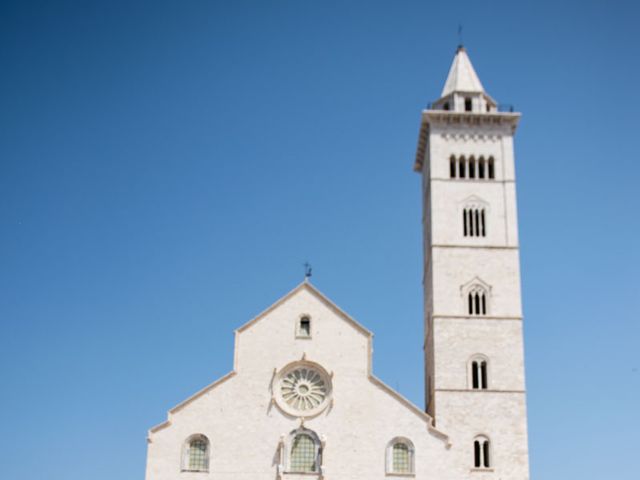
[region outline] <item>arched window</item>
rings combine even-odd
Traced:
[[[463,209],[463,235],[466,237],[486,237],[486,218],[485,209],[478,206],[472,205]]]
[[[308,315],[303,315],[299,318],[296,330],[296,336],[299,338],[311,338],[311,317]]]
[[[490,440],[485,436],[481,435],[474,438],[474,468],[491,468],[490,453]]]
[[[478,167],[478,178],[480,179],[484,179],[485,177],[485,160],[483,156],[481,156],[480,158],[479,156]]]
[[[495,177],[495,172],[494,159],[493,157],[489,157],[488,160],[488,178],[490,179],[494,179]]]
[[[450,178],[456,178],[456,161],[455,156],[452,155],[450,158]]]
[[[469,112],[472,111],[472,100],[470,97],[466,97],[465,100],[465,111]]]
[[[470,369],[470,384],[472,389],[477,390],[486,390],[488,387],[488,362],[487,358],[481,355],[476,355],[471,360],[469,365]]]
[[[209,441],[205,435],[197,434],[188,438],[184,445],[183,451],[182,470],[185,471],[208,472],[209,468],[209,460],[210,450]]]
[[[468,168],[469,178],[475,178],[475,170],[476,172],[475,163],[475,157],[471,156],[469,159],[469,163]]]
[[[465,178],[465,166],[466,160],[464,156],[459,157],[458,166],[458,174],[459,178]]]
[[[487,296],[486,292],[483,287],[479,286],[473,286],[467,294],[468,310],[468,315],[478,316],[487,314]]]
[[[301,428],[292,432],[290,436],[290,441],[288,471],[292,473],[307,473],[320,472],[321,464],[321,444],[318,437],[313,431]]]
[[[414,473],[414,447],[412,442],[405,438],[398,437],[393,439],[387,446],[386,463],[386,469],[388,474],[410,474]]]

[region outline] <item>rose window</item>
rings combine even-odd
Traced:
[[[331,391],[331,386],[329,377],[321,367],[310,362],[298,362],[282,370],[279,374],[276,395],[276,399],[279,406],[288,413],[298,416],[311,416],[317,414],[325,408]]]

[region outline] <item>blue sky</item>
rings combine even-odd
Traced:
[[[637,183],[640,172],[637,149],[640,67],[637,3],[611,1],[525,2],[239,1],[5,1],[0,4],[0,365],[1,476],[14,479],[141,479],[144,473],[147,428],[164,420],[168,409],[232,368],[232,331],[301,282],[306,259],[314,265],[314,284],[375,334],[375,374],[422,407],[421,179],[411,171],[422,107],[439,96],[458,41],[457,26],[462,23],[464,42],[485,88],[495,98],[524,112],[516,143],[532,479],[637,479],[638,402],[640,398],[638,243]]]

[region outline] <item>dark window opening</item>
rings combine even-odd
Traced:
[[[488,175],[489,179],[494,179],[495,177],[494,161],[493,157],[490,157],[488,160]]]
[[[443,109],[447,111],[450,109],[449,102],[445,102],[443,105]]]
[[[459,178],[465,178],[466,174],[465,173],[465,159],[464,157],[460,157],[459,162],[459,167],[458,172]]]
[[[489,454],[490,446],[489,441],[483,438],[474,440],[474,468],[490,468],[490,458]]]
[[[310,318],[305,316],[300,319],[299,330],[299,335],[305,337],[309,337],[311,334],[311,330],[310,326],[311,322]]]
[[[480,365],[480,372],[481,388],[483,389],[487,389],[487,365],[485,361],[482,361]]]
[[[487,315],[487,303],[486,294],[483,290],[474,289],[473,291],[468,293],[468,309],[469,315]]]
[[[479,389],[479,386],[478,363],[474,361],[472,364],[472,388],[475,389]]]
[[[465,111],[469,112],[472,111],[472,99],[467,97],[466,99],[465,97]]]
[[[481,467],[481,452],[480,443],[477,439],[474,443],[474,465],[477,469]]]
[[[450,161],[450,178],[455,178],[456,176],[456,161],[454,156],[451,156]]]
[[[480,157],[478,165],[478,178],[483,179],[485,178],[485,161],[483,157]]]
[[[463,232],[465,237],[468,236],[468,228],[467,224],[468,218],[468,212],[465,208],[465,210],[463,210]]]
[[[485,440],[483,445],[484,461],[484,465],[485,469],[490,467],[489,450],[489,444],[488,440]]]
[[[469,178],[475,178],[475,158],[473,157],[472,156],[469,160]]]

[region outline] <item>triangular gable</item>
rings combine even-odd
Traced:
[[[234,331],[237,333],[241,333],[257,323],[270,313],[301,291],[305,290],[312,294],[316,298],[359,332],[368,337],[373,337],[373,333],[367,329],[341,309],[323,294],[307,280],[305,280],[262,312]]]

